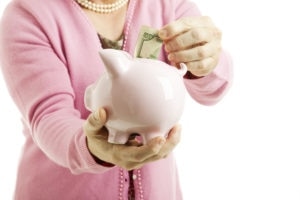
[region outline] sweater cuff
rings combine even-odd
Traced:
[[[69,157],[70,166],[71,172],[75,174],[88,173],[95,173],[99,174],[111,169],[114,165],[96,159],[95,158],[90,152],[87,146],[85,133],[81,132],[75,135],[75,142],[71,143],[75,145],[74,146],[70,148]]]
[[[105,167],[114,167],[115,165],[111,163],[106,162],[98,158],[92,154],[91,155],[97,164],[98,164]]]

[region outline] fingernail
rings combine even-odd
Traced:
[[[174,54],[168,54],[168,59],[169,61],[173,61],[175,57]]]
[[[159,145],[163,145],[166,141],[165,138],[160,138],[159,143]]]
[[[99,115],[99,120],[100,120],[104,123],[106,119],[106,113],[104,109],[102,108],[99,109],[98,117]]]
[[[167,31],[163,30],[160,30],[158,33],[159,37],[162,38],[162,39],[167,37]]]
[[[167,45],[166,44],[164,48],[167,53],[171,52],[170,51],[170,47]]]

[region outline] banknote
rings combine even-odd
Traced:
[[[140,58],[144,58],[157,59],[160,53],[162,45],[162,41],[159,37],[158,34],[158,30],[148,26],[142,26],[140,30],[137,42],[135,49],[134,57]]]

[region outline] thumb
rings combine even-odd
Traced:
[[[86,134],[89,135],[93,135],[97,134],[99,130],[103,127],[107,120],[107,115],[105,109],[101,108],[96,111],[95,111],[89,115],[84,125],[84,129]]]

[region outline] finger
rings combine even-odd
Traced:
[[[196,61],[185,63],[187,66],[189,71],[193,74],[200,77],[202,76],[206,76],[208,75],[214,70],[218,63],[218,56],[214,56],[212,57],[208,57],[202,60],[198,61]]]
[[[146,145],[140,146],[129,146],[119,145],[115,146],[116,150],[116,152],[119,152],[119,156],[122,157],[122,160],[127,160],[128,162],[132,162],[139,163],[143,162],[149,158],[156,155],[160,150],[164,144],[165,143],[165,139],[162,137],[158,137],[151,139]]]
[[[145,162],[151,162],[167,157],[174,149],[180,141],[181,135],[181,126],[178,125],[171,129],[171,130],[168,135],[167,139],[164,145],[158,153],[154,156],[148,158]]]
[[[202,44],[208,43],[212,41],[217,40],[219,41],[221,38],[221,33],[218,29],[209,27],[206,27],[202,28],[195,28],[191,29],[188,31],[169,40],[165,42],[165,48],[166,52],[172,52],[185,49],[191,48],[195,46],[204,45]]]
[[[181,135],[181,126],[179,125],[175,125],[177,126],[173,127],[168,135],[165,145],[162,148],[159,154],[160,154],[161,157],[164,157],[168,155],[177,145],[180,141]]]
[[[202,16],[198,17],[193,17],[182,18],[176,21],[172,22],[160,29],[158,33],[159,37],[163,40],[168,40],[171,38],[175,37],[175,36],[185,32],[192,28],[197,27],[205,27],[210,26],[214,23],[212,23],[210,18],[205,16]]]
[[[100,108],[100,109],[94,112],[89,115],[84,126],[85,132],[85,133],[89,135],[93,135],[97,134],[99,130],[103,127],[106,122],[107,118],[106,111],[102,108]]]
[[[179,143],[181,136],[181,126],[179,125],[177,125],[173,127],[167,137],[166,145],[167,144],[172,144],[177,145]]]
[[[142,154],[136,154],[136,155],[135,159],[128,160],[125,165],[124,167],[129,170],[138,168],[149,162],[152,162],[163,158],[167,156],[174,148],[179,142],[180,140],[180,134],[181,130],[180,126],[175,126],[170,132],[167,137],[167,141],[164,140],[164,138],[158,137],[153,139],[149,142],[149,146],[151,146],[157,144],[157,142],[163,142],[162,147],[153,151],[150,154],[147,149],[148,148],[143,149],[145,154],[144,155],[141,151],[140,153]],[[140,151],[143,146],[139,148],[141,149],[135,149],[135,151]],[[143,155],[140,158],[139,155]]]
[[[169,61],[174,63],[178,63],[185,62],[183,63],[195,61],[207,58],[207,57],[211,57],[220,52],[221,50],[221,45],[219,41],[213,41],[215,42],[210,42],[203,45],[196,46],[190,49],[169,53],[168,56]]]

